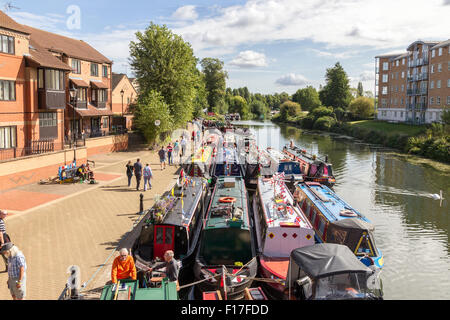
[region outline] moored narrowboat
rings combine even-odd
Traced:
[[[195,281],[200,281],[196,286],[198,299],[201,299],[202,293],[220,290],[225,300],[242,298],[244,294],[244,289],[250,286],[257,272],[257,262],[253,227],[249,209],[247,193],[243,177],[230,177],[222,176],[217,179],[204,222],[202,233],[195,260],[194,268]]]
[[[368,266],[373,265],[380,268],[384,265],[383,256],[380,250],[376,247],[374,235],[374,227],[367,218],[340,198],[336,193],[326,186],[315,182],[306,182],[297,184],[294,198],[313,226],[315,231],[316,241],[319,243],[335,243],[347,245],[354,254],[361,259],[362,262]]]
[[[135,261],[139,279],[143,283],[148,267],[152,267],[157,261],[163,260],[164,254],[167,250],[173,250],[175,259],[183,266],[191,264],[193,260],[195,249],[199,239],[202,226],[202,219],[205,209],[204,202],[207,186],[205,179],[196,177],[182,177],[168,196],[161,199],[150,209],[144,219],[140,233],[132,247],[132,251]]]
[[[211,132],[207,132],[201,145],[194,153],[191,157],[191,162],[184,165],[185,171],[189,176],[194,177],[203,177],[208,179],[210,178],[215,164],[218,144],[221,143],[221,135],[217,133]]]
[[[300,164],[283,153],[275,149],[268,147],[266,150],[271,162],[270,167],[273,174],[278,173],[282,173],[284,174],[287,185],[291,191],[295,190],[295,183],[302,182],[304,181],[304,173],[302,172]]]
[[[287,155],[291,159],[300,163],[302,173],[305,181],[311,181],[320,183],[328,186],[329,187],[333,187],[336,182],[333,172],[332,165],[328,161],[328,156],[324,159],[319,159],[316,155],[308,154],[305,149],[301,149],[297,147],[291,143],[283,147],[283,153]]]
[[[315,244],[313,227],[300,209],[294,205],[294,200],[292,195],[284,183],[284,178],[277,174],[271,178],[259,178],[256,195],[253,199],[253,205],[258,256],[259,260],[259,274],[261,278],[272,279],[274,282],[264,282],[263,284],[273,298],[282,298],[289,264],[289,257],[292,250],[302,247]]]

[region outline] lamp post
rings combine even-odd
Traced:
[[[124,120],[124,93],[125,93],[123,88],[120,92],[122,100],[122,126],[123,128]],[[126,128],[126,124],[125,122],[125,126]],[[121,129],[124,130],[124,128]]]
[[[75,123],[75,107],[77,96],[77,90],[73,85],[72,88],[69,90],[72,104],[73,112],[73,116],[72,129],[73,133],[74,149],[74,161],[76,161],[76,142]]]

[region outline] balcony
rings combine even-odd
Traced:
[[[41,109],[48,109],[52,110],[57,109],[63,109],[65,108],[66,100],[66,92],[57,90],[39,89],[38,92],[38,108]]]

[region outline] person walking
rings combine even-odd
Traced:
[[[180,144],[181,146],[181,150],[180,159],[185,155],[186,147],[187,143],[185,138],[183,137],[185,136],[181,136],[181,140]],[[181,165],[181,160],[180,163]]]
[[[11,295],[14,300],[24,300],[26,296],[26,271],[27,267],[25,258],[22,252],[15,245],[10,242],[6,242],[0,250],[0,253],[5,256],[8,260],[8,277],[7,284]]]
[[[174,150],[173,158],[175,159],[176,156],[177,158],[179,151],[180,145],[178,140],[177,139],[175,143],[174,144],[173,152]]]
[[[139,190],[140,184],[142,176],[142,172],[143,168],[139,158],[137,161],[134,165],[134,172],[136,179],[136,184],[137,182],[136,189],[138,192]]]
[[[131,185],[132,176],[133,176],[134,167],[131,161],[130,160],[126,166],[126,172],[128,179],[128,187],[132,186]]]
[[[160,159],[161,171],[165,169],[166,167],[166,152],[163,145],[162,147],[161,145],[161,148],[158,153]]]
[[[144,191],[147,191],[147,184],[148,184],[150,191],[152,188],[151,181],[152,175],[152,171],[149,165],[150,164],[146,164],[146,165],[143,170],[144,186]]]
[[[173,148],[171,143],[169,143],[169,146],[168,144],[167,148],[168,164],[171,165],[173,165],[173,159],[172,155],[173,151]]]
[[[6,232],[6,228],[5,225],[4,220],[8,214],[9,213],[5,210],[0,210],[0,247],[7,243],[11,241],[9,236]],[[8,269],[8,262],[6,257],[2,255],[2,257],[5,263],[5,273]]]

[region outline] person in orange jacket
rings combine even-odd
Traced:
[[[119,251],[120,255],[113,260],[111,275],[111,279],[112,283],[117,283],[118,280],[126,280],[130,279],[135,280],[137,279],[137,274],[135,265],[134,260],[132,256],[128,254],[128,250],[124,248]]]

